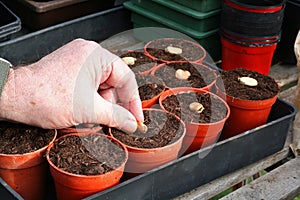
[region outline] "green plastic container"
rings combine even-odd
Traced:
[[[220,25],[220,17],[221,9],[213,10],[209,12],[199,12],[169,0],[130,0],[134,5],[149,11],[153,13],[171,20],[192,29],[203,32],[218,28]]]
[[[147,10],[142,8],[135,5],[131,2],[125,2],[124,7],[132,11],[131,18],[134,28],[149,27],[161,27],[171,29],[182,33],[193,39],[205,48],[214,61],[219,61],[221,58],[221,44],[219,34],[219,29],[216,29],[205,32],[202,32],[191,29],[183,25],[168,19],[155,14]],[[171,37],[170,35],[166,35],[162,32],[158,32],[155,36],[152,31],[151,34],[147,34],[147,32],[143,32],[137,31],[136,37],[141,40],[146,42],[159,37]]]
[[[173,0],[173,1],[185,6],[192,9],[202,12],[206,12],[217,9],[220,9],[222,5],[223,0]]]

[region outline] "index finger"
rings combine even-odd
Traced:
[[[105,55],[106,59],[109,58],[110,62],[107,62],[106,69],[104,69],[104,74],[107,74],[104,79],[101,80],[101,83],[105,82],[105,84],[110,86],[116,88],[117,94],[119,99],[124,107],[130,111],[135,117],[137,121],[143,122],[144,118],[142,110],[142,105],[138,90],[138,86],[136,81],[135,76],[131,69],[117,56],[107,51],[109,55]]]

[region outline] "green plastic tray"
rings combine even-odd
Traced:
[[[124,7],[132,11],[131,16],[131,20],[133,23],[134,28],[149,27],[160,27],[172,29],[187,35],[193,39],[205,48],[205,49],[215,62],[221,59],[221,46],[219,34],[219,29],[209,30],[211,31],[203,32],[197,31],[192,29],[173,21],[155,14],[145,9],[138,7],[131,2],[124,2]],[[135,35],[138,39],[140,39],[144,41],[148,41],[154,38],[159,37],[164,37],[163,33],[157,33],[157,35],[150,35],[146,33],[139,33]]]
[[[218,28],[220,25],[220,17],[221,9],[214,10],[206,13],[193,10],[177,3],[169,0],[130,0],[134,5],[149,11],[160,16],[161,16],[198,31],[207,31]]]
[[[206,12],[217,9],[220,9],[223,1],[221,0],[173,0],[173,1],[185,6],[192,9],[203,12]]]

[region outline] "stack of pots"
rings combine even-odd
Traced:
[[[222,49],[222,69],[227,70],[239,68],[244,68],[249,70],[253,70],[265,75],[268,75],[271,67],[274,52],[281,37],[281,28],[284,16],[285,0],[224,0],[221,16],[221,29],[220,29]]]

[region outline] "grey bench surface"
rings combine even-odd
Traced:
[[[242,199],[249,200],[286,200],[293,199],[296,195],[300,194],[300,157],[296,157],[288,162],[270,172],[263,176],[257,179],[245,186],[222,198],[222,200]]]

